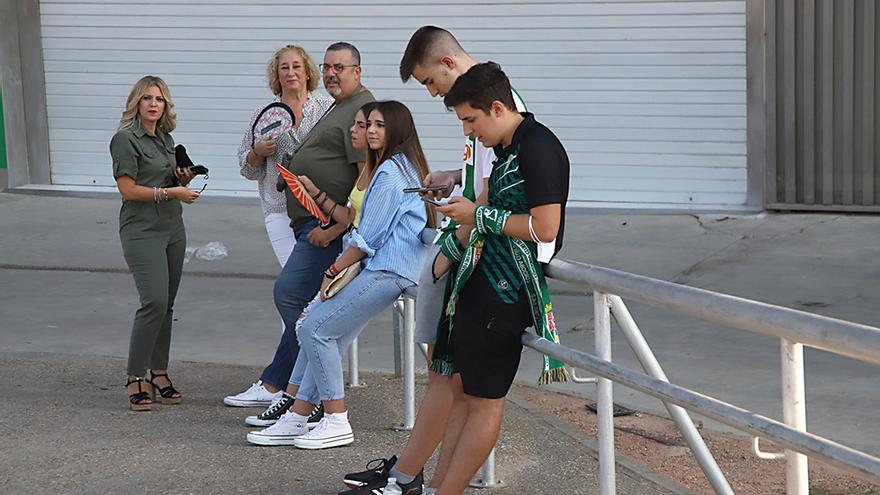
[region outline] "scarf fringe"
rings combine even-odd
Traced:
[[[433,358],[429,370],[444,376],[452,376],[454,373],[454,367],[451,363],[444,360],[440,358]]]
[[[542,372],[538,382],[541,385],[547,385],[553,383],[560,383],[569,381],[570,379],[569,375],[565,367],[560,367]]]

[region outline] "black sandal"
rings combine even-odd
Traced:
[[[150,397],[150,394],[142,388],[142,384],[145,380],[139,377],[135,378],[128,378],[126,385],[126,388],[133,383],[138,383],[138,392],[129,395],[129,408],[134,411],[150,411],[153,402]]]
[[[155,397],[155,391],[158,390],[160,402],[164,405],[179,404],[182,399],[180,392],[175,389],[167,373],[156,374],[150,369],[150,378],[143,380],[152,386],[150,390],[151,399]],[[169,384],[168,386],[160,388],[155,382],[156,377],[164,377],[168,380]]]

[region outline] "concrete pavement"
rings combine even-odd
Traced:
[[[815,215],[657,215],[572,211],[567,217],[564,257],[877,326],[880,325],[880,268],[876,261],[876,240],[880,230],[880,218],[875,216]],[[1,193],[0,204],[0,280],[5,290],[0,305],[0,346],[7,360],[37,352],[56,353],[73,360],[96,356],[121,357],[127,354],[128,334],[137,296],[123,260],[117,234],[118,199],[83,198]],[[178,361],[257,367],[271,358],[281,327],[272,303],[271,285],[278,268],[266,237],[258,205],[212,201],[207,194],[204,201],[184,209],[190,246],[199,246],[211,241],[222,241],[230,251],[226,259],[209,262],[194,259],[187,264],[178,300],[172,358]],[[677,316],[638,303],[629,306],[672,381],[775,418],[781,418],[778,344],[775,340]],[[807,400],[809,430],[876,453],[880,439],[874,412],[880,407],[880,393],[875,385],[877,368],[823,352],[807,350]],[[554,282],[552,288],[563,344],[592,351],[591,302],[585,289]],[[391,314],[387,311],[368,326],[360,340],[362,370],[392,371]],[[663,412],[661,404],[617,386],[615,400],[644,410]],[[538,356],[527,350],[518,379],[532,383],[537,375]],[[230,376],[222,394],[244,387],[256,376],[245,367]],[[622,338],[614,337],[614,361],[639,369]],[[124,365],[111,360],[102,379],[115,387]],[[125,406],[121,391],[113,389],[107,410]],[[563,385],[591,396],[592,386]],[[515,461],[501,457],[499,467]]]
[[[225,407],[218,399],[230,391],[230,385],[247,382],[259,369],[225,364],[172,362],[176,384],[186,395],[181,406],[154,405],[150,412],[127,412],[120,373],[124,368],[124,358],[38,353],[0,353],[0,393],[6,400],[0,402],[0,434],[3,438],[3,460],[0,464],[0,493],[144,493],[192,494],[196,493],[332,495],[346,489],[341,480],[344,473],[362,470],[369,460],[400,451],[409,433],[390,428],[402,419],[394,399],[402,385],[400,380],[377,374],[365,374],[366,387],[348,390],[348,398],[356,440],[352,445],[323,451],[307,451],[289,447],[257,447],[244,441],[248,428],[242,422],[244,416],[261,410]],[[500,460],[496,475],[506,485],[490,493],[501,495],[550,493],[571,495],[597,493],[597,462],[579,434],[514,399],[508,406],[496,453]],[[667,482],[655,483],[649,473],[635,472],[620,468],[617,481],[620,495],[671,495],[689,493]]]

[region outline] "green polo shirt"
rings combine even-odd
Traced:
[[[364,90],[334,104],[332,108],[311,130],[301,146],[292,157],[286,156],[281,164],[297,175],[306,175],[322,191],[326,192],[333,201],[344,204],[347,200],[358,174],[356,163],[365,159],[363,153],[351,145],[350,131],[355,115],[362,105],[376,100],[369,90]],[[294,230],[314,218],[286,188],[287,210]]]
[[[488,204],[509,211],[513,214],[529,214],[531,209],[541,205],[561,204],[559,230],[556,238],[555,253],[561,249],[564,231],[565,207],[568,198],[570,165],[566,150],[553,132],[537,121],[531,113],[522,112],[523,120],[515,130],[510,147],[495,146],[494,150],[496,157],[489,181]],[[485,234],[485,242],[478,267],[482,270],[501,299],[508,304],[517,303],[523,284],[509,242],[508,236],[491,234]],[[533,254],[537,256],[537,245],[533,242],[526,242]]]
[[[136,120],[132,126],[119,130],[112,138],[110,145],[114,178],[125,176],[132,177],[137,185],[149,187],[173,187],[173,170],[176,165],[174,141],[170,134],[158,128],[155,134],[151,134]],[[182,220],[182,209],[179,200],[171,200],[157,204],[152,202],[132,201],[123,199],[120,215],[120,233],[126,236],[140,236],[163,233],[178,227]]]

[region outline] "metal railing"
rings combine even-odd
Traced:
[[[716,493],[734,493],[686,411],[690,410],[755,436],[754,449],[760,458],[785,458],[787,495],[808,495],[808,455],[875,482],[880,478],[880,459],[806,431],[803,345],[880,365],[880,329],[868,326],[587,264],[554,258],[546,269],[548,277],[593,289],[596,356],[553,343],[527,332],[523,336],[523,345],[595,374],[599,378],[577,378],[578,383],[597,383],[597,408],[601,495],[613,495],[616,490],[613,430],[613,381],[661,399],[694,454],[697,461]],[[624,297],[693,317],[780,339],[783,392],[783,423],[669,382],[659,363],[623,301]],[[400,429],[412,429],[415,419],[415,345],[413,340],[415,290],[404,294],[395,304],[395,371],[404,377],[404,419]],[[611,362],[611,317],[615,319],[647,375]],[[494,455],[490,456],[471,485],[481,487],[496,486]],[[786,449],[784,454],[766,454],[759,450],[757,438],[769,439]],[[357,355],[355,342],[349,355],[350,381],[357,383]]]
[[[700,452],[688,438],[697,435],[692,423],[676,407],[687,409],[758,437],[771,440],[785,448],[787,495],[804,495],[809,493],[807,456],[812,457],[874,482],[880,479],[880,459],[806,431],[803,345],[880,365],[880,329],[868,326],[614,270],[556,258],[546,270],[550,278],[593,288],[596,356],[552,343],[528,333],[522,337],[526,346],[598,375],[599,391],[597,399],[599,422],[600,494],[614,494],[613,428],[611,380],[662,400],[688,442],[716,493],[732,493],[721,473],[706,462],[711,455],[708,451]],[[621,297],[631,299],[708,321],[780,339],[784,422],[780,422],[685,388],[669,383],[632,318]],[[610,318],[613,314],[648,376],[613,363],[610,354]]]

